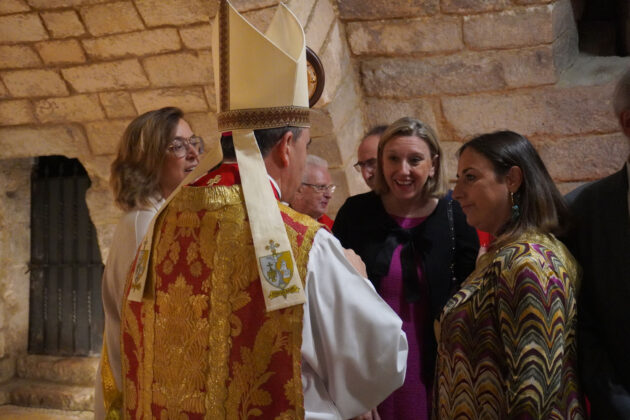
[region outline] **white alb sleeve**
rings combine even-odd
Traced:
[[[323,228],[316,233],[307,268],[306,290],[307,302],[304,307],[303,342],[302,346],[303,366],[303,382],[305,390],[305,407],[308,418],[321,418],[314,412],[309,417],[309,410],[326,410],[325,405],[333,404],[343,419],[351,418],[374,408],[393,391],[402,385],[405,376],[408,346],[401,319],[377,293],[371,283],[360,275],[348,261],[338,240]]]

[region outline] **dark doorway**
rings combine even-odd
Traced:
[[[580,51],[594,56],[630,56],[630,2],[626,0],[572,0],[576,20],[578,28],[579,44]]]
[[[36,158],[31,181],[31,252],[30,275],[29,338],[29,353],[70,356],[83,356],[100,352],[102,343],[103,317],[101,301],[101,278],[103,270],[95,228],[91,221],[85,199],[85,194],[91,181],[78,159],[68,159],[59,155]]]

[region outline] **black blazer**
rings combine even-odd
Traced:
[[[441,198],[434,212],[414,231],[413,239],[415,248],[421,254],[416,256],[421,262],[421,268],[429,289],[430,313],[434,319],[438,318],[443,306],[453,293],[457,291],[461,283],[474,269],[479,246],[476,230],[468,225],[459,204],[449,198]],[[365,262],[369,278],[378,290],[381,278],[386,275],[392,255],[393,249],[387,249],[385,245],[391,234],[401,228],[386,212],[379,196],[373,192],[369,192],[348,198],[337,214],[332,231],[344,247],[353,249]],[[455,250],[453,250],[450,236],[447,209],[449,200],[452,204],[455,235]],[[451,262],[454,262],[455,280],[451,274]],[[385,266],[378,261],[386,261]]]
[[[579,188],[566,196],[574,223],[566,241],[569,248],[583,268],[583,279],[578,302],[578,346],[579,364],[582,386],[591,402],[593,419],[611,420],[618,419],[630,419],[630,308],[630,225],[628,207],[628,178],[625,165],[620,171],[610,176]]]

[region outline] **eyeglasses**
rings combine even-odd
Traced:
[[[175,137],[167,148],[168,151],[178,158],[184,158],[187,154],[187,146],[194,150],[198,154],[203,153],[203,139],[198,136],[194,135],[188,138],[179,137]]]
[[[373,169],[375,168],[377,163],[377,159],[375,158],[371,158],[364,161],[359,161],[355,164],[353,166],[357,172],[361,172],[363,168],[369,169]]]
[[[314,184],[306,183],[302,182],[302,185],[305,185],[313,188],[316,192],[321,193],[327,192],[330,194],[334,193],[336,189],[336,185],[332,184],[328,185]]]

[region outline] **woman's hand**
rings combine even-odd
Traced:
[[[367,274],[366,267],[360,256],[355,253],[352,249],[344,249],[344,254],[346,258],[350,263],[357,271],[361,275],[367,279]]]

